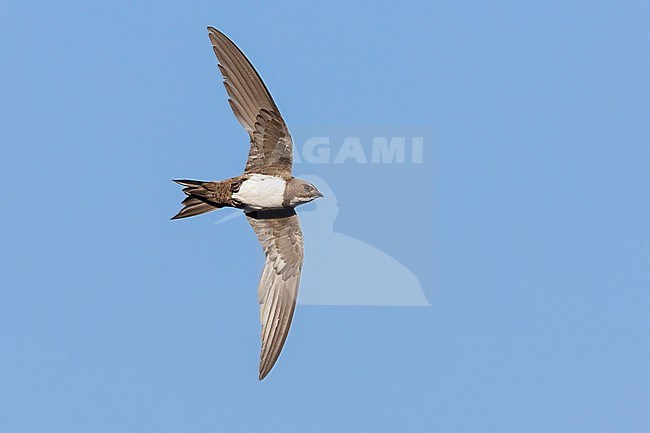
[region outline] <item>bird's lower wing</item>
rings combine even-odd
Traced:
[[[259,286],[260,319],[262,326],[261,336],[262,344],[259,377],[260,381],[269,373],[279,356],[289,331],[296,304],[303,259],[303,237],[298,217],[293,209],[251,212],[246,214],[248,220],[262,245],[266,258]]]

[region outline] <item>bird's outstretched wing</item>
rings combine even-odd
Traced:
[[[298,217],[294,209],[283,209],[279,210],[250,212],[246,214],[248,220],[262,245],[266,258],[259,286],[258,297],[260,305],[260,319],[262,326],[261,338],[262,343],[259,372],[259,379],[262,380],[269,372],[278,358],[288,334],[295,308],[303,260],[303,237]]]
[[[224,85],[230,98],[229,103],[236,117],[249,134],[251,146],[248,157],[245,172],[266,174],[286,178],[291,177],[292,161],[292,140],[285,123],[267,88],[261,78],[252,65],[238,47],[222,33],[213,27],[208,27],[209,36],[214,51],[219,62],[218,66],[224,78]]]

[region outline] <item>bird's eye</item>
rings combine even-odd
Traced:
[[[307,191],[309,191],[314,190],[312,189],[314,188],[309,185],[305,185],[304,188]]]

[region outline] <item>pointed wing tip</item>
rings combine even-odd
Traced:
[[[273,368],[275,364],[275,362],[271,362],[269,366],[268,360],[263,360],[263,358],[260,362],[258,379],[261,381],[265,379]]]
[[[210,40],[213,45],[213,49],[216,49],[216,47],[219,41],[218,42],[218,37],[220,36],[224,36],[220,31],[215,28],[211,26],[207,26],[208,35]],[[216,55],[216,50],[215,53]]]
[[[269,363],[269,360],[261,356],[260,359],[259,370],[259,374],[258,378],[260,382],[261,381],[269,374],[275,363],[276,362],[273,362]],[[264,352],[264,348],[262,351]]]
[[[229,39],[223,33],[214,27],[212,26],[208,26],[207,29],[210,39],[218,37],[223,37],[227,39]]]

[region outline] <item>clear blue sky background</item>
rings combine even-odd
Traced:
[[[5,2],[0,3],[0,177],[2,189],[0,324],[0,433],[79,432],[650,432],[650,67],[650,5],[646,2],[281,2]],[[259,245],[243,219],[216,226],[217,214],[171,223],[181,197],[172,177],[226,178],[242,170],[247,138],[229,110],[204,27],[214,25],[233,38],[260,70],[291,128],[432,128],[421,166],[303,165],[299,170],[323,176],[336,191],[340,210],[335,229],[390,253],[417,274],[432,305],[428,308],[300,307],[284,354],[266,381],[257,382],[259,335],[256,289],[262,259]]]

